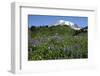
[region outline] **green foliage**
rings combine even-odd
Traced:
[[[87,32],[83,32],[78,34],[78,35],[73,36],[73,35],[75,32],[75,30],[74,30],[69,27],[65,25],[57,25],[59,26],[55,26],[47,27],[49,26],[43,27],[39,27],[35,28],[34,27],[35,31],[33,30],[32,32],[29,28],[30,33],[29,31],[29,36],[31,36],[31,40],[29,40],[28,47],[28,60],[45,60],[60,59],[68,59],[83,58],[87,58],[88,56],[88,43]]]

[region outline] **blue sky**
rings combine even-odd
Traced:
[[[41,26],[45,25],[49,25],[54,24],[58,21],[61,20],[70,21],[80,26],[81,27],[89,26],[88,25],[88,17],[84,17],[74,16],[57,16],[43,15],[28,15],[28,26],[30,27],[34,25],[35,26],[40,26],[41,24]]]

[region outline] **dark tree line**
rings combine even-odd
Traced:
[[[73,36],[78,35],[78,34],[84,32],[82,33],[87,32],[88,28],[88,26],[85,27],[79,30],[76,30],[74,34],[73,35]]]

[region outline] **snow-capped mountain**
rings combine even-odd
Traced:
[[[80,30],[82,28],[80,27],[76,24],[70,21],[60,20],[56,22],[58,23],[55,24],[55,26],[58,25],[66,25],[70,27],[75,30]]]

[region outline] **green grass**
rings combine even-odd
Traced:
[[[74,30],[69,27],[65,25],[62,26],[60,25],[56,26],[48,27],[38,27],[31,29],[29,29],[29,35],[28,50],[28,60],[50,60],[54,59],[52,60],[57,59],[72,59],[87,58],[88,56],[88,43],[87,32],[83,32],[78,34],[79,35],[73,35],[75,34],[75,30]]]

